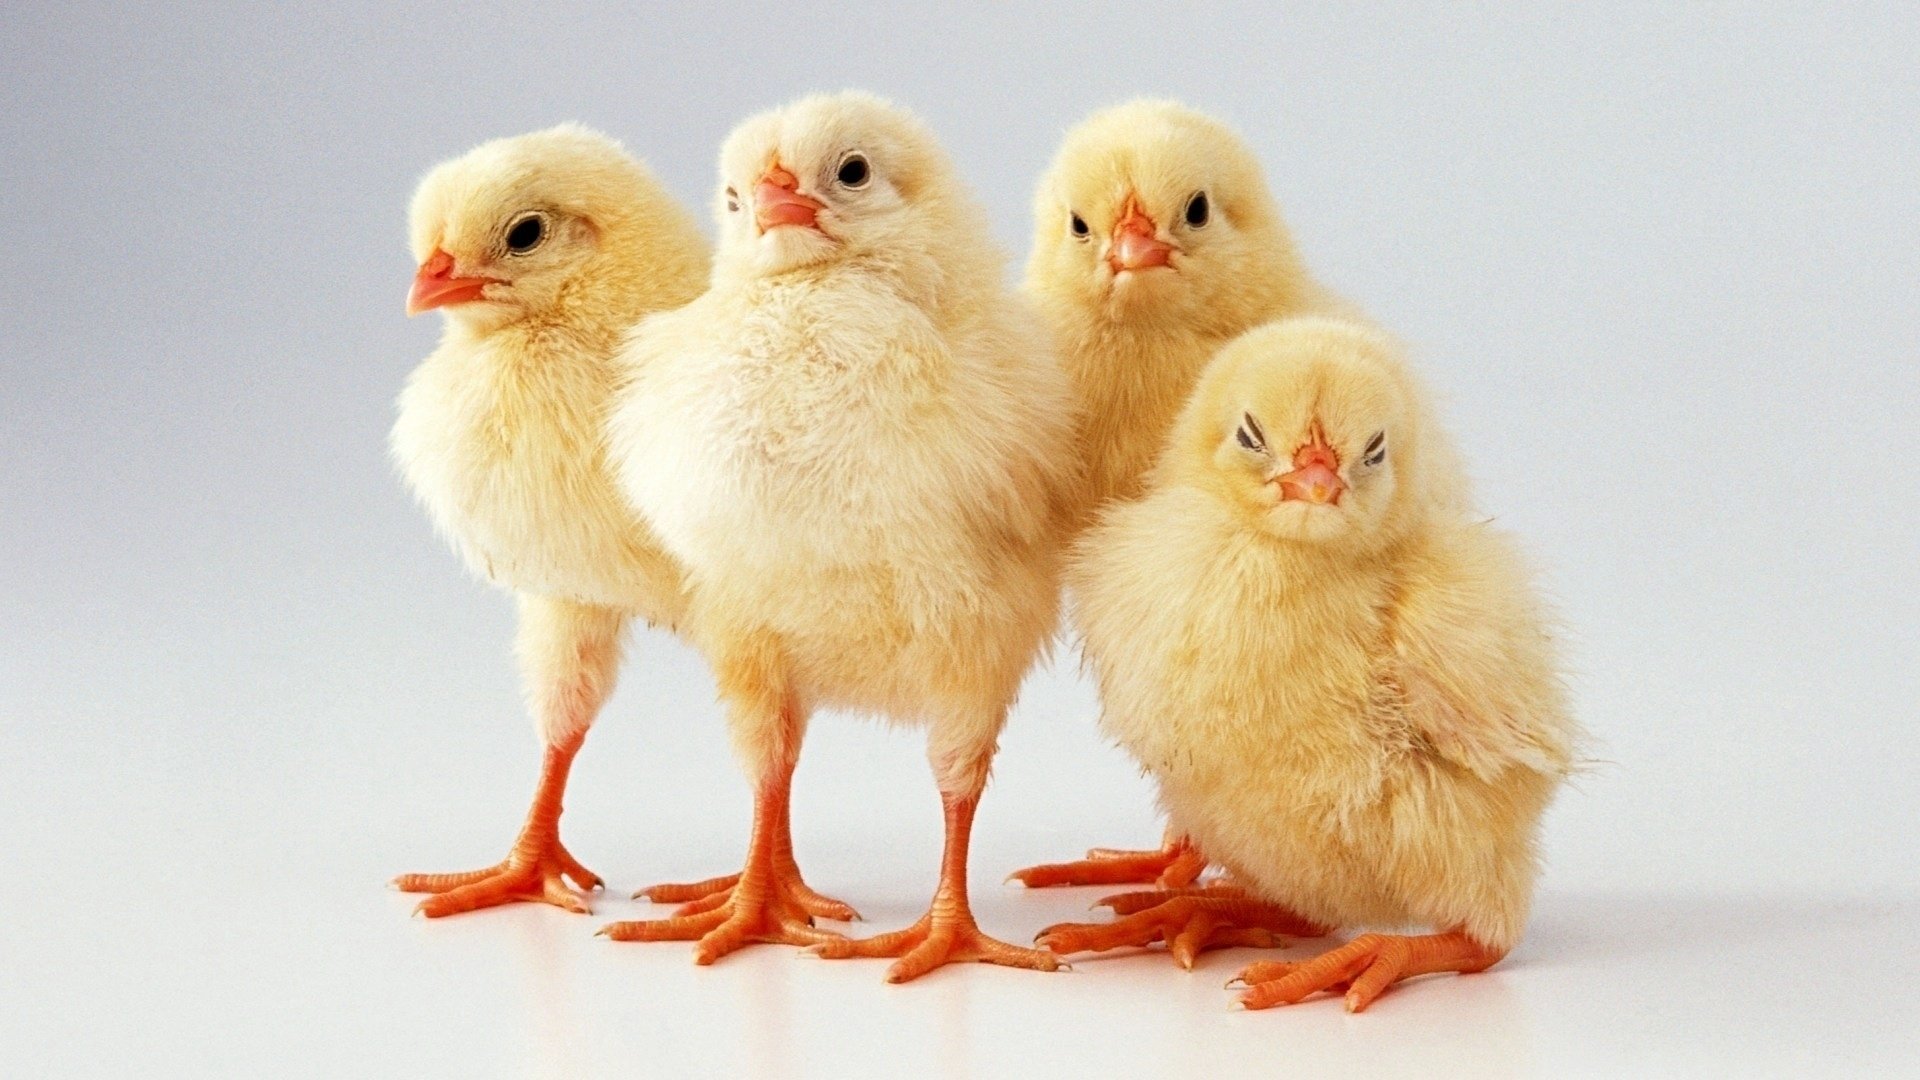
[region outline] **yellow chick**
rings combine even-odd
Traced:
[[[1084,455],[1087,478],[1074,521],[1083,528],[1102,503],[1139,495],[1146,474],[1207,360],[1229,339],[1263,322],[1304,312],[1341,310],[1343,304],[1308,275],[1252,149],[1223,123],[1172,101],[1140,100],[1096,113],[1069,133],[1034,197],[1035,233],[1025,288],[1052,327],[1082,406],[1074,446]],[[1190,841],[1172,831],[1160,851],[1094,849],[1084,861],[1030,867],[1011,875],[1030,887],[1156,881],[1165,886],[1187,886],[1208,864]]]
[[[712,290],[690,306],[643,322],[625,355],[633,378],[608,426],[624,490],[690,572],[693,635],[714,665],[737,748],[757,792],[754,831],[739,887],[720,904],[673,919],[615,924],[604,931],[618,940],[698,939],[696,962],[707,963],[752,941],[813,945],[825,957],[898,956],[887,977],[900,982],[954,960],[1053,970],[1056,957],[996,941],[979,930],[968,905],[966,873],[970,829],[1009,706],[1057,622],[1060,506],[1071,486],[1071,460],[1058,452],[1072,433],[1072,395],[1039,322],[1003,284],[1003,262],[987,218],[921,121],[862,93],[811,97],[747,120],[728,138],[721,157],[720,237]],[[946,847],[930,912],[909,929],[855,942],[811,928],[793,900],[799,879],[777,851],[790,781],[809,715],[833,707],[923,727],[945,814]]]
[[[1355,323],[1313,316],[1260,327],[1228,345],[1201,379],[1142,500],[1113,506],[1076,547],[1068,573],[1077,622],[1103,693],[1103,726],[1155,776],[1171,819],[1230,871],[1242,888],[1123,897],[1114,924],[1051,927],[1039,941],[1060,953],[1184,938],[1190,951],[1253,931],[1311,934],[1324,927],[1424,925],[1439,931],[1422,937],[1369,933],[1305,963],[1256,965],[1243,973],[1248,1008],[1292,1003],[1318,991],[1345,989],[1347,1008],[1358,1012],[1397,980],[1435,971],[1478,972],[1498,961],[1520,937],[1534,886],[1538,821],[1570,767],[1575,741],[1544,613],[1510,538],[1470,514],[1462,468],[1389,340]]]
[[[475,573],[515,593],[519,610],[518,650],[527,698],[546,750],[543,768],[527,823],[502,864],[469,873],[404,875],[394,882],[403,891],[433,893],[417,909],[431,918],[517,900],[545,901],[579,913],[588,909],[562,878],[590,891],[602,883],[562,846],[558,830],[562,796],[573,757],[615,680],[623,626],[632,618],[673,626],[683,617],[686,602],[680,569],[624,505],[605,460],[599,435],[604,409],[616,382],[614,356],[626,330],[647,313],[685,304],[703,289],[710,256],[693,219],[645,169],[610,139],[577,125],[489,142],[432,170],[421,183],[411,207],[411,245],[419,266],[407,305],[410,314],[438,308],[446,314],[443,340],[406,383],[391,438],[393,456],[422,505]]]

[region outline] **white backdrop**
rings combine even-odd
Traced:
[[[0,1072],[286,1075],[938,1075],[1476,1070],[1487,1074],[1861,1072],[1915,1061],[1920,865],[1914,851],[1920,523],[1915,507],[1920,22],[1903,6],[1582,9],[1168,10],[1099,3],[1036,13],[791,2],[681,13],[625,5],[313,4],[262,15],[253,5],[199,4],[192,14],[92,5],[12,5],[0,14],[0,236],[0,837]],[[1327,1001],[1277,1013],[1234,1014],[1218,985],[1252,954],[1217,955],[1186,976],[1157,954],[1091,961],[1060,977],[971,967],[884,988],[879,964],[812,964],[763,948],[696,971],[684,945],[617,946],[589,936],[602,922],[646,912],[623,895],[640,884],[730,871],[743,850],[748,806],[700,659],[663,635],[636,638],[622,688],[580,757],[565,826],[571,848],[615,885],[591,919],[523,906],[428,924],[381,884],[394,873],[475,867],[500,857],[523,813],[538,754],[509,663],[510,604],[460,574],[384,460],[392,397],[439,328],[403,319],[405,198],[426,167],[485,138],[578,118],[625,138],[684,199],[705,205],[718,142],[737,118],[802,91],[869,87],[922,111],[995,211],[1001,240],[1025,254],[1030,188],[1067,125],[1137,93],[1172,94],[1233,121],[1260,150],[1310,266],[1410,341],[1478,477],[1482,501],[1536,553],[1570,628],[1576,704],[1609,763],[1582,778],[1549,820],[1550,869],[1527,943],[1493,974],[1404,986],[1357,1019]],[[1157,836],[1149,787],[1094,731],[1095,704],[1069,652],[1029,682],[976,830],[975,886],[985,927],[1013,939],[1078,912],[1098,891],[1027,895],[996,884],[1014,866]],[[828,716],[816,724],[797,779],[797,843],[811,879],[889,929],[917,915],[933,885],[940,817],[915,737]]]

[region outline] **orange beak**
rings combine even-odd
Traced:
[[[1169,267],[1173,247],[1157,238],[1157,224],[1140,208],[1136,196],[1129,195],[1120,220],[1115,226],[1108,254],[1109,267],[1116,274],[1156,267]]]
[[[407,314],[412,316],[431,309],[464,303],[480,299],[486,285],[496,283],[495,279],[480,277],[453,277],[454,258],[443,250],[437,248],[419,268],[411,288],[407,303]]]
[[[798,226],[818,229],[817,214],[825,206],[822,202],[797,192],[798,180],[794,175],[776,162],[767,171],[756,185],[754,196],[756,224],[762,234],[781,226]]]
[[[1298,449],[1293,458],[1294,470],[1276,478],[1280,485],[1282,501],[1303,500],[1318,505],[1337,505],[1347,486],[1338,473],[1339,460],[1316,422],[1312,430],[1310,441]]]

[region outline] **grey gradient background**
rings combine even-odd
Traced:
[[[1856,1073],[1915,1061],[1920,861],[1915,854],[1920,528],[1914,479],[1920,316],[1920,22],[1909,5],[1230,7],[1193,12],[1093,3],[1031,12],[795,2],[675,13],[643,5],[318,4],[266,14],[249,5],[7,4],[0,19],[0,849],[0,1073],[19,1075],[787,1075],[1343,1071]],[[1219,985],[1248,955],[1213,956],[1192,976],[1151,955],[1090,962],[1059,978],[969,967],[887,989],[875,964],[808,965],[766,948],[696,971],[682,946],[620,947],[589,937],[640,883],[724,872],[738,862],[748,810],[700,659],[663,635],[637,635],[621,688],[580,758],[565,825],[572,848],[614,885],[590,919],[527,906],[427,924],[380,884],[397,871],[466,869],[498,859],[520,820],[538,752],[516,696],[508,600],[465,578],[396,481],[384,453],[394,395],[439,328],[403,318],[405,199],[427,167],[483,139],[577,118],[624,138],[688,202],[706,204],[716,145],[737,118],[807,90],[868,87],[920,110],[994,209],[1000,240],[1024,257],[1030,188],[1065,128],[1091,109],[1142,93],[1171,94],[1230,119],[1257,145],[1311,267],[1410,341],[1472,463],[1484,505],[1529,542],[1569,625],[1576,703],[1607,759],[1560,802],[1549,823],[1550,867],[1529,941],[1494,974],[1408,986],[1359,1019],[1327,1003],[1264,1015],[1228,1013]],[[1013,866],[1156,835],[1149,788],[1093,730],[1094,701],[1068,652],[1029,682],[978,825],[974,881],[987,927],[1014,938],[1076,913],[1097,891],[1023,895],[994,884]],[[915,916],[932,886],[939,816],[915,736],[828,718],[817,723],[798,777],[795,827],[808,875],[888,929]]]

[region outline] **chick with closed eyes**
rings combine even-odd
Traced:
[[[1578,731],[1567,709],[1548,623],[1523,560],[1508,536],[1471,514],[1461,470],[1419,387],[1383,335],[1349,322],[1309,317],[1258,328],[1230,344],[1206,371],[1141,499],[1112,506],[1077,545],[1069,570],[1077,623],[1102,692],[1104,726],[1154,777],[1171,820],[1234,876],[1236,887],[1118,897],[1114,923],[1053,926],[1038,941],[1061,954],[1167,940],[1181,953],[1264,934],[1311,935],[1336,927],[1424,925],[1434,934],[1366,933],[1307,962],[1257,964],[1242,973],[1248,1008],[1294,1003],[1319,991],[1343,991],[1348,1009],[1359,1012],[1395,982],[1426,973],[1480,971],[1499,961],[1521,936],[1534,886],[1539,819],[1572,766]]]
[[[690,306],[643,322],[623,355],[632,375],[607,430],[625,494],[690,571],[693,637],[715,666],[736,746],[757,793],[747,861],[732,893],[670,919],[613,924],[605,933],[624,940],[697,939],[696,962],[708,963],[752,941],[811,945],[824,957],[894,956],[888,979],[903,982],[951,961],[972,960],[1051,971],[1053,955],[996,941],[978,928],[967,901],[967,853],[972,824],[1008,709],[1057,622],[1060,521],[1071,475],[1072,395],[1040,324],[1002,283],[1003,261],[987,220],[924,125],[901,110],[861,93],[808,98],[743,122],[721,152],[720,241],[711,291]],[[793,900],[799,875],[780,851],[792,776],[810,715],[832,707],[923,728],[944,814],[947,842],[930,911],[912,927],[857,942],[816,930]]]

